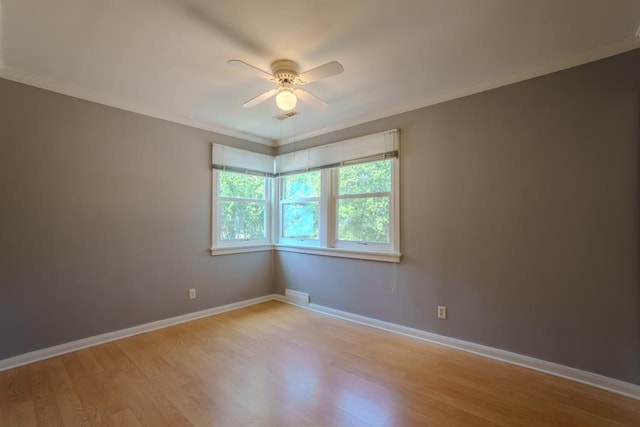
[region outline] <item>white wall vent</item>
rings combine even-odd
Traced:
[[[310,300],[310,294],[302,292],[288,289],[286,289],[285,292],[286,301],[296,304],[304,305],[309,304]]]

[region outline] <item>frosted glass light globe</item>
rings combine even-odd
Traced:
[[[293,91],[289,89],[283,89],[276,95],[276,103],[279,108],[284,111],[289,111],[296,107],[297,102],[297,98]]]

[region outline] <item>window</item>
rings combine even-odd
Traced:
[[[217,212],[219,232],[218,236],[220,241],[228,242],[247,241],[258,241],[267,239],[267,191],[266,178],[242,173],[225,171],[218,171],[218,201]]]
[[[273,157],[219,145],[212,145],[212,154],[212,254],[221,254],[259,250],[271,249],[271,218]]]
[[[392,159],[365,163],[339,168],[332,172],[336,183],[336,236],[335,243],[337,247],[349,247],[354,245],[378,247],[390,244],[390,236],[392,181]]]
[[[399,181],[398,130],[394,130],[285,154],[274,157],[218,145],[212,145],[213,187],[212,236],[211,254],[221,254],[272,249],[335,256],[398,262],[400,257],[399,246]]]
[[[319,234],[321,183],[321,175],[319,171],[304,173],[280,177],[280,189],[282,196],[279,203],[280,221],[280,242],[295,242],[314,245],[318,244]]]
[[[398,158],[388,158],[310,172],[278,177],[280,187],[278,240],[276,244],[280,250],[356,258],[372,259],[398,262],[400,254],[398,250],[399,228],[397,213],[398,184],[397,175]]]

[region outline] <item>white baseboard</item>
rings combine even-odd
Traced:
[[[272,294],[272,299],[277,301],[284,302],[289,302],[285,296],[280,294]],[[302,304],[298,304],[292,303],[294,305],[300,305]]]
[[[280,295],[275,295],[274,299],[295,305],[324,314],[383,330],[430,342],[523,367],[564,378],[635,399],[640,400],[640,386],[601,375],[530,357],[507,351],[432,333],[347,312],[312,303],[308,304],[298,304]]]
[[[490,347],[440,335],[335,309],[308,302],[308,294],[300,293],[297,297],[289,298],[279,294],[273,294],[208,309],[111,332],[47,348],[6,359],[0,360],[0,372],[38,361],[109,342],[155,330],[272,300],[284,302],[317,312],[383,330],[430,342],[557,376],[602,389],[634,399],[640,400],[640,386],[593,373],[538,359]]]
[[[82,349],[102,344],[116,340],[144,333],[201,318],[257,304],[275,299],[273,295],[267,295],[265,296],[251,299],[216,307],[170,318],[128,328],[82,339],[5,359],[0,360],[0,372],[38,361],[61,355]]]

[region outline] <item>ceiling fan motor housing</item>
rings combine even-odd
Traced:
[[[278,83],[282,87],[290,87],[295,84],[299,83],[298,80],[298,66],[296,62],[290,60],[282,59],[273,62],[271,66],[274,78]]]

